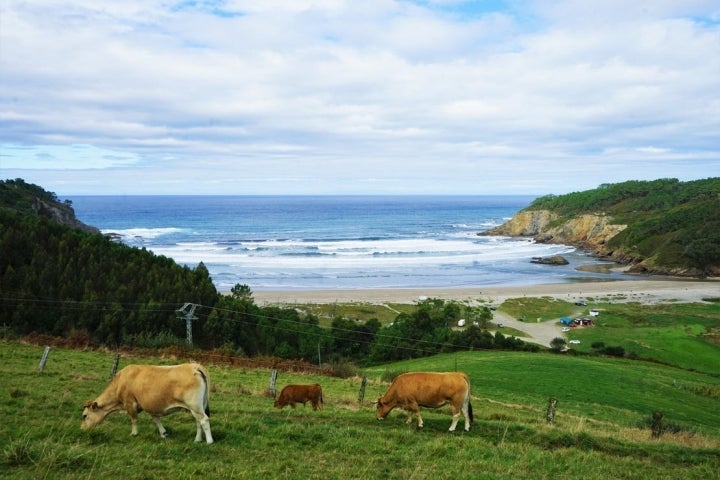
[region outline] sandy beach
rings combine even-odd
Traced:
[[[651,280],[639,278],[619,281],[601,281],[520,286],[492,286],[472,288],[375,289],[334,290],[253,291],[253,296],[257,304],[346,303],[352,302],[365,303],[414,303],[424,298],[439,298],[448,300],[473,301],[500,303],[508,298],[549,296],[570,301],[587,300],[609,300],[615,302],[637,302],[641,303],[670,302],[684,303],[702,301],[703,298],[720,298],[720,281],[715,280],[705,281],[670,279]]]

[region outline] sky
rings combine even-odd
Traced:
[[[720,3],[715,0],[510,0],[472,1],[450,0],[193,0],[0,0],[0,179],[22,178],[59,195],[211,194],[561,194],[628,180],[675,178],[685,181],[720,176]]]

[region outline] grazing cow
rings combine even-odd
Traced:
[[[288,385],[284,387],[274,404],[275,408],[281,409],[288,404],[294,409],[296,408],[296,403],[302,403],[304,406],[309,400],[314,410],[323,409],[324,404],[321,386],[318,383],[310,385]]]
[[[160,434],[164,439],[168,434],[161,422],[161,416],[180,410],[188,410],[196,420],[197,430],[195,441],[200,443],[204,431],[207,444],[213,443],[209,419],[209,375],[204,367],[195,362],[174,366],[129,365],[120,371],[96,400],[87,402],[84,407],[81,428],[89,429],[99,424],[111,413],[125,411],[130,417],[132,425],[132,435],[138,435],[137,414],[143,411],[149,413]]]
[[[418,372],[402,374],[396,377],[385,394],[377,400],[377,419],[382,420],[396,407],[407,410],[409,414],[407,422],[411,422],[413,414],[417,415],[418,427],[422,427],[423,423],[419,410],[420,406],[430,408],[438,408],[449,403],[452,409],[453,419],[449,430],[454,431],[462,413],[465,420],[465,430],[469,431],[473,416],[470,400],[470,384],[469,377],[464,373],[426,373]]]

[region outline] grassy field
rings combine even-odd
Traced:
[[[363,322],[372,319],[376,319],[382,324],[393,322],[399,313],[411,313],[416,309],[416,305],[404,303],[397,304],[393,303],[383,303],[383,304],[360,302],[350,302],[348,303],[283,303],[282,306],[288,308],[294,308],[305,313],[312,314],[318,317],[320,325],[326,327],[330,326],[334,318],[342,317],[351,318]]]
[[[44,348],[3,341],[0,345],[2,436],[1,477],[19,479],[56,478],[71,479],[104,478],[142,479],[237,478],[329,479],[338,478],[480,479],[485,478],[581,478],[586,479],[713,478],[720,469],[720,400],[711,394],[720,388],[720,377],[661,365],[627,360],[508,352],[466,352],[368,368],[363,372],[368,378],[364,405],[357,404],[361,378],[344,379],[279,372],[278,389],[288,383],[322,383],[325,394],[325,410],[315,412],[308,408],[276,410],[267,392],[271,370],[242,368],[205,362],[211,374],[211,422],[216,444],[194,443],[195,425],[191,415],[179,412],[164,419],[171,437],[161,440],[147,414],[140,415],[139,437],[131,437],[128,417],[118,413],[92,431],[80,431],[82,403],[97,396],[107,384],[114,354],[108,352],[53,349],[43,372],[37,370]],[[466,371],[472,379],[475,422],[470,432],[446,432],[451,420],[448,408],[424,412],[425,427],[420,430],[405,423],[403,414],[393,411],[383,423],[375,420],[371,402],[388,388],[384,378],[401,371],[457,370]],[[652,439],[648,423],[653,410],[662,410],[669,430],[658,439]],[[121,358],[121,367],[130,363],[180,363],[180,358]],[[559,399],[555,424],[544,421],[549,396]]]
[[[709,373],[720,374],[720,305],[716,303],[700,304],[665,304],[643,305],[635,303],[601,303],[591,303],[591,308],[596,308],[601,313],[595,320],[595,326],[590,328],[575,328],[569,336],[581,340],[581,345],[573,345],[573,349],[587,353],[594,352],[593,345],[600,343],[606,346],[621,346],[626,353],[635,357],[659,362],[685,369]],[[585,314],[589,307],[584,307]]]

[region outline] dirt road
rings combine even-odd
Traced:
[[[566,338],[566,334],[562,332],[560,327],[555,320],[547,320],[542,322],[520,321],[514,318],[506,313],[498,311],[493,311],[493,323],[498,324],[502,324],[506,327],[512,328],[521,331],[529,336],[519,338],[529,343],[533,343],[544,346],[549,348],[552,340],[557,337]],[[499,329],[500,332],[504,334],[503,329]]]

